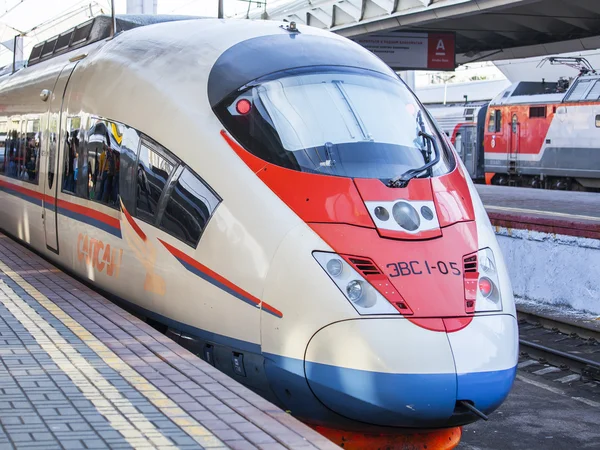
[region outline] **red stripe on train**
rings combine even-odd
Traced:
[[[157,239],[163,244],[167,250],[177,258],[181,260],[200,271],[237,293],[257,305],[261,305],[263,309],[268,311],[279,317],[284,316],[281,312],[272,306],[260,300],[212,270],[183,252],[162,240]]]

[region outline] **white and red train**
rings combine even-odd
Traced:
[[[600,190],[600,75],[591,70],[585,70],[571,83],[563,79],[559,83],[541,82],[518,82],[505,89],[488,104],[433,106],[427,108],[456,146],[473,179],[480,181],[485,177],[488,183],[502,185],[515,185],[555,189]]]
[[[339,429],[392,431],[407,428],[442,428],[468,423],[496,409],[509,393],[516,373],[518,338],[514,298],[504,261],[489,221],[473,184],[445,135],[439,132],[421,105],[397,75],[372,54],[345,38],[315,28],[270,22],[146,19],[157,23],[141,26],[137,19],[119,18],[118,27],[128,29],[107,40],[109,19],[101,17],[35,47],[27,67],[0,79],[0,123],[7,127],[0,177],[1,229],[169,330],[170,335],[224,372],[308,422]]]

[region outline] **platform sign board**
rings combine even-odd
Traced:
[[[352,39],[378,56],[394,70],[456,70],[455,33],[419,32],[391,32],[389,33],[375,34]]]

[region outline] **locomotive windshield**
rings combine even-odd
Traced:
[[[440,149],[447,148],[440,140],[429,117],[406,86],[398,80],[372,71],[341,69],[316,73],[312,71],[290,71],[258,81],[224,100],[216,111],[232,135],[249,151],[268,162],[299,171],[356,178],[376,178],[389,180],[412,169],[420,168],[431,159],[431,143],[423,137],[423,132],[432,135]],[[450,171],[449,157],[444,149],[441,159],[432,169],[434,176]]]

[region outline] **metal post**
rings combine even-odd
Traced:
[[[113,37],[116,33],[116,20],[115,13],[114,0],[111,0],[111,12],[112,24],[111,37]]]
[[[219,19],[223,19],[224,17],[223,6],[224,0],[218,0],[218,17]]]
[[[16,70],[16,65],[17,61],[21,61],[24,59],[23,50],[23,37],[22,35],[18,35],[14,37],[13,59],[13,74]]]

